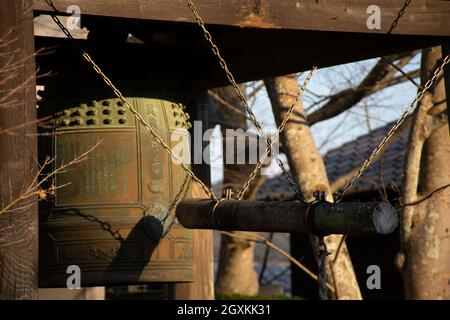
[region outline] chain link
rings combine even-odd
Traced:
[[[128,101],[105,74],[99,66],[95,63],[87,52],[77,45],[68,29],[63,25],[58,17],[54,13],[51,16],[53,20],[64,33],[71,41],[74,46],[80,51],[83,57],[114,93],[132,113],[136,119],[153,137],[173,159],[176,163],[180,165],[191,178],[200,185],[203,190],[212,200],[217,202],[218,200],[211,189],[202,182],[193,172],[189,167],[185,165],[182,161],[164,141],[157,133],[154,129],[139,113]],[[45,0],[54,10],[56,12],[58,11],[51,0]]]
[[[361,176],[367,169],[371,165],[374,160],[383,149],[386,144],[403,122],[410,113],[415,107],[417,103],[421,101],[423,97],[425,92],[429,90],[438,76],[442,71],[445,66],[450,62],[450,55],[447,55],[443,60],[441,65],[435,70],[433,76],[424,85],[423,89],[419,90],[415,98],[394,125],[384,137],[371,154],[364,162],[352,177],[352,178],[344,187],[341,192],[336,195],[336,202],[340,202],[345,194],[349,191],[352,186]]]
[[[161,240],[169,233],[173,227],[177,222],[177,219],[175,214],[175,210],[178,205],[181,201],[182,200],[181,196],[183,195],[185,188],[189,185],[190,181],[190,176],[186,175],[186,176],[183,183],[180,188],[179,191],[173,200],[171,204],[171,205],[167,211],[167,214],[165,218],[160,221],[164,225],[167,220],[171,215],[172,219],[166,230],[162,235]],[[172,210],[174,212],[171,214]],[[184,194],[183,199],[185,195],[186,194]]]
[[[212,51],[217,57],[220,65],[226,74],[227,78],[233,87],[241,102],[258,132],[266,141],[267,147],[263,155],[259,160],[255,168],[242,188],[239,192],[237,199],[241,201],[261,167],[263,162],[273,149],[273,144],[282,132],[292,113],[294,108],[306,87],[316,69],[316,66],[311,70],[294,101],[276,132],[274,140],[265,135],[260,124],[249,106],[241,89],[238,85],[225,60],[223,59],[217,46],[214,42],[211,35],[207,29],[192,0],[186,0],[188,6],[194,15],[196,21],[203,31],[206,40],[210,43]],[[108,86],[112,89],[114,93],[134,115],[135,117],[163,148],[186,172],[194,181],[198,183],[205,193],[213,200],[217,202],[218,200],[210,188],[205,185],[179,158],[157,133],[152,126],[148,124],[131,104],[127,100],[100,68],[85,51],[76,45],[72,36],[56,15],[51,15],[52,19],[80,51],[83,57]],[[423,94],[431,87],[438,75],[442,70],[450,61],[450,56],[447,56],[443,61],[442,65],[435,71],[433,76],[419,92],[414,100],[408,107],[396,123],[373,151],[369,157],[361,166],[351,179],[344,187],[341,193],[337,195],[336,201],[340,202],[343,197],[367,169],[372,163],[375,158],[415,106],[423,97]],[[277,162],[291,186],[299,198],[303,199],[301,190],[280,159],[276,157]],[[411,0],[406,0],[404,5],[399,14],[393,23],[388,33],[392,32],[398,23],[398,20],[404,15],[406,7],[410,4]],[[45,0],[56,12],[57,10],[51,0]]]
[[[396,27],[397,26],[400,19],[404,14],[408,5],[409,6],[410,2],[411,4],[411,0],[406,0],[403,6],[399,12],[396,18],[393,22],[387,34],[391,34],[392,32]]]
[[[264,133],[262,128],[248,104],[246,99],[241,89],[238,85],[226,62],[221,55],[220,50],[214,42],[211,34],[206,28],[205,24],[192,0],[186,0],[186,2],[193,14],[197,23],[202,30],[206,39],[210,44],[212,52],[218,59],[220,64],[226,75],[228,80],[234,89],[249,117],[261,137],[265,139],[267,147],[263,155],[259,160],[255,168],[250,175],[249,178],[238,193],[237,198],[238,200],[242,200],[249,188],[251,183],[257,175],[258,170],[262,167],[262,163],[273,149],[273,143],[277,139],[273,140]],[[281,160],[276,156],[276,160],[286,178],[289,182],[291,187],[297,195],[300,201],[303,197],[301,190]],[[281,130],[277,130],[277,137],[284,128],[299,98],[317,67],[314,67],[306,79],[301,91],[299,93],[284,120]]]
[[[264,161],[273,149],[273,145],[283,131],[294,109],[317,67],[312,68],[300,89],[294,101],[287,112],[275,135],[271,138],[265,135],[261,126],[248,104],[244,94],[238,85],[226,62],[222,57],[218,48],[207,29],[192,0],[186,0],[188,6],[192,12],[196,21],[203,31],[206,40],[210,43],[213,54],[218,58],[220,66],[224,71],[228,80],[233,87],[251,121],[260,135],[265,139],[267,146],[264,153],[237,196],[238,201],[242,199],[261,168]],[[199,184],[206,194],[217,203],[219,202],[212,190],[196,177],[190,168],[186,166],[157,133],[142,117],[115,86],[88,54],[76,44],[72,36],[56,15],[51,15],[53,20],[80,51],[83,57],[108,86],[112,89],[114,93],[132,113],[135,117],[164,149],[187,173],[186,178],[168,211],[166,219],[170,216],[170,212],[177,206],[186,184],[190,181],[189,177]],[[370,155],[336,197],[336,202],[340,202],[344,196],[372,163],[415,106],[423,97],[425,92],[430,89],[439,74],[450,61],[449,55],[444,58],[443,62],[435,71],[432,78],[428,80],[423,88],[417,93],[416,97]],[[320,245],[322,249],[319,253],[320,257],[319,269],[319,299],[327,300],[326,257],[327,253],[326,246],[322,237]],[[304,200],[301,190],[280,159],[276,157],[277,162],[290,185],[300,200]],[[405,11],[411,0],[407,0],[389,29],[388,35],[394,30]],[[173,218],[164,235],[168,234],[176,221],[176,217]],[[56,12],[58,12],[51,0],[45,0]]]
[[[192,12],[198,25],[199,25],[203,32],[206,39],[210,44],[213,54],[218,58],[220,66],[224,71],[228,80],[234,89],[241,102],[249,116],[250,119],[256,128],[259,134],[266,139],[267,144],[270,144],[270,140],[264,135],[263,130],[256,117],[247,102],[243,92],[237,83],[226,62],[221,55],[220,50],[214,42],[211,34],[206,28],[205,24],[203,20],[199,14],[192,0],[185,0],[188,6]]]
[[[261,126],[253,112],[248,105],[243,93],[237,83],[226,62],[222,57],[218,48],[213,41],[212,37],[206,27],[195,6],[191,0],[186,0],[189,7],[193,13],[197,22],[203,30],[206,39],[210,42],[213,53],[218,57],[220,65],[225,72],[228,80],[232,85],[251,120],[258,132],[266,141],[267,147],[264,154],[259,160],[255,168],[239,193],[238,200],[242,199],[247,191],[251,183],[256,176],[258,171],[262,167],[262,163],[273,149],[273,144],[283,130],[295,106],[316,68],[315,66],[311,71],[294,102],[286,114],[286,116],[277,131],[274,141],[265,135]],[[186,166],[156,132],[142,117],[115,86],[102,70],[92,59],[89,54],[77,45],[68,29],[64,26],[56,15],[50,15],[54,21],[68,38],[73,41],[73,43],[81,53],[83,57],[91,66],[94,70],[111,89],[114,93],[134,115],[138,122],[142,124],[145,128],[174,160],[179,164],[194,181],[198,183],[207,195],[213,200],[217,202],[218,200],[210,188],[205,185],[201,180],[197,178],[190,168]],[[302,194],[300,189],[280,159],[276,157],[277,162],[291,186],[300,199],[303,199]],[[56,8],[51,0],[45,0],[56,12]]]
[[[264,161],[269,154],[272,148],[273,143],[278,140],[279,136],[283,131],[293,111],[301,96],[305,90],[313,74],[317,68],[315,65],[304,81],[299,91],[292,104],[289,108],[279,127],[271,142],[271,146],[266,148],[265,152],[259,160],[255,168],[252,172],[248,180],[239,192],[237,197],[239,200],[243,198],[245,194],[248,190],[252,181],[254,180],[257,174],[258,170],[260,170]],[[281,169],[284,175],[290,184],[291,187],[296,194],[298,199],[299,200],[303,201],[304,199],[302,192],[298,185],[283,163],[279,157],[276,157],[277,162]]]

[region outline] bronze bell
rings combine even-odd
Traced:
[[[189,282],[194,280],[192,231],[182,228],[174,219],[174,200],[180,192],[180,200],[190,192],[186,174],[171,158],[123,104],[122,100],[116,99],[95,75],[85,76],[86,68],[81,72],[75,64],[55,66],[58,75],[46,83],[44,98],[39,108],[40,117],[52,115],[54,126],[51,137],[41,137],[39,145],[40,159],[49,156],[55,158],[54,167],[70,161],[98,143],[85,160],[70,167],[55,178],[56,191],[54,197],[40,204],[39,277],[40,287],[65,287],[68,276],[67,269],[70,265],[80,266],[82,286],[133,284],[151,282]],[[176,131],[177,137],[188,136],[185,108],[179,101],[158,96],[141,85],[138,79],[127,79],[117,74],[127,99],[167,143],[171,146],[171,135]],[[176,142],[183,141],[189,149],[188,138]]]

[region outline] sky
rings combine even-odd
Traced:
[[[369,97],[348,111],[328,120],[318,123],[311,128],[316,144],[323,156],[329,150],[337,148],[343,144],[369,132],[369,124],[372,130],[398,119],[407,107],[414,99],[417,89],[413,83],[406,81],[406,82],[384,90]],[[318,100],[314,95],[327,95],[360,82],[377,61],[377,58],[318,70],[314,74],[303,97],[304,107],[308,110],[314,99]],[[275,122],[266,90],[261,90],[257,95],[251,107],[265,132],[272,133],[276,130]],[[211,145],[213,157],[211,163],[211,176],[213,185],[219,182],[223,179],[223,167],[220,128],[217,125],[211,139]],[[407,72],[419,68],[420,64],[420,53],[403,70]],[[277,175],[281,172],[274,160],[270,170],[270,175]],[[299,78],[299,83],[303,82],[307,73],[303,73]],[[367,123],[365,113],[367,107],[369,123]],[[286,161],[285,155],[280,154],[281,160]],[[250,122],[249,127],[256,133],[254,128]]]

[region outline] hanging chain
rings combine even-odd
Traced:
[[[241,201],[268,155],[273,149],[273,144],[283,131],[294,109],[317,67],[313,68],[308,75],[274,136],[273,140],[264,133],[262,128],[248,104],[246,99],[241,89],[238,85],[226,62],[222,57],[218,48],[207,29],[192,0],[186,0],[188,6],[191,10],[196,21],[203,31],[206,40],[210,43],[212,51],[219,61],[220,65],[226,74],[228,80],[234,89],[249,117],[259,134],[265,139],[267,146],[263,155],[238,194],[237,199]],[[83,57],[114,93],[132,113],[135,117],[164,149],[186,172],[194,181],[198,183],[207,195],[217,203],[219,202],[212,190],[196,177],[192,170],[186,166],[150,125],[142,117],[115,86],[112,82],[86,52],[76,44],[71,34],[56,15],[51,15],[53,20],[81,53]],[[431,87],[439,74],[450,61],[450,56],[446,56],[441,65],[435,72],[433,76],[418,93],[415,98],[368,158],[336,197],[336,202],[340,202],[345,194],[367,169],[395,132],[414,108],[415,104],[421,101],[425,92]],[[319,240],[319,299],[327,301],[327,283],[326,264],[327,248],[322,236]],[[299,199],[304,200],[301,190],[281,160],[276,156],[277,162]],[[165,220],[169,217],[170,213],[177,205],[185,187],[189,180],[187,176],[184,182],[169,209]],[[388,33],[389,35],[397,25],[400,18],[404,15],[406,7],[410,4],[411,0],[407,0],[392,24]],[[168,233],[176,221],[175,216],[163,236]],[[57,13],[57,10],[51,0],[45,0]]]
[[[411,2],[411,0],[406,0],[403,6],[399,12],[396,18],[393,22],[387,34],[391,34],[392,32],[396,27],[400,19],[404,14],[407,8]]]
[[[448,54],[444,59],[442,65],[436,69],[432,78],[428,80],[424,87],[420,86],[418,93],[413,101],[406,109],[402,115],[397,121],[396,123],[373,151],[369,158],[365,160],[365,161],[351,179],[344,187],[342,191],[335,192],[335,202],[341,202],[344,196],[351,188],[354,183],[358,180],[371,164],[380,152],[382,152],[384,146],[404,121],[409,113],[414,109],[415,104],[419,102],[423,97],[424,93],[431,87],[437,76],[449,62],[450,58]],[[400,18],[404,15],[406,8],[411,2],[411,0],[406,0],[402,8],[399,12],[396,18],[392,24],[387,34],[391,34],[391,33],[397,25]],[[336,262],[343,244],[347,237],[345,234],[339,243],[332,264]],[[384,58],[383,59],[389,63],[395,68],[395,64]],[[413,84],[417,85],[413,80]]]
[[[238,85],[226,62],[221,55],[220,50],[214,42],[211,34],[206,28],[205,24],[202,18],[199,14],[195,5],[192,0],[186,0],[186,2],[193,14],[197,23],[202,30],[206,39],[210,44],[212,52],[218,59],[220,65],[224,71],[229,81],[240,100],[244,108],[248,114],[251,121],[257,130],[260,136],[266,140],[267,147],[262,157],[258,161],[257,165],[240,191],[238,192],[237,199],[241,201],[248,190],[252,181],[256,177],[258,170],[262,167],[262,163],[273,149],[273,143],[277,139],[273,140],[264,133],[261,126],[253,112],[249,106],[245,97],[241,89]],[[282,127],[277,130],[276,138],[278,138],[279,133],[283,130],[297,102],[307,85],[317,67],[314,67],[310,72],[294,102],[283,120]],[[276,160],[286,178],[289,182],[292,188],[301,201],[303,197],[301,190],[281,160],[276,156]]]
[[[370,156],[369,156],[355,173],[352,178],[344,187],[341,192],[337,193],[336,198],[336,202],[340,202],[345,194],[347,193],[352,186],[361,176],[367,169],[371,165],[374,160],[383,149],[386,144],[391,138],[396,131],[404,121],[409,114],[415,107],[417,103],[421,101],[423,97],[425,92],[429,90],[435,81],[438,76],[442,71],[445,66],[450,62],[450,55],[447,55],[443,60],[442,64],[434,71],[432,78],[427,81],[424,86],[423,89],[419,90],[415,98],[412,103],[408,106],[404,112],[395,124],[383,138],[376,148],[375,148]]]
[[[234,89],[241,102],[248,114],[250,119],[256,128],[258,132],[261,136],[266,138],[266,141],[269,146],[270,140],[264,135],[263,130],[260,124],[257,120],[253,112],[249,106],[243,93],[241,89],[237,83],[226,62],[221,55],[220,50],[214,42],[210,33],[206,28],[205,24],[203,20],[199,14],[192,0],[186,0],[188,6],[192,12],[198,25],[199,25],[203,32],[206,39],[211,45],[211,49],[214,54],[218,59],[221,67],[224,71],[228,80]]]
[[[187,192],[190,182],[190,176],[186,175],[186,176],[183,183],[180,188],[179,191],[173,200],[170,207],[168,208],[166,217],[160,221],[164,225],[168,218],[170,217],[172,218],[170,223],[166,229],[166,230],[162,235],[160,241],[172,230],[173,226],[177,223],[177,219],[175,214],[175,210],[178,205],[184,198],[186,194],[185,192],[184,194],[185,188]],[[173,214],[170,213],[173,211]],[[186,188],[187,185],[187,189]]]
[[[205,26],[203,20],[200,16],[191,0],[187,0],[188,6],[192,11],[198,23],[204,32],[206,39],[210,42],[213,52],[218,58],[221,66],[226,73],[228,79],[239,97],[251,120],[260,135],[265,138],[267,146],[264,154],[259,160],[255,168],[239,194],[238,200],[241,200],[248,189],[252,180],[256,177],[258,170],[262,167],[262,163],[273,149],[273,144],[283,130],[296,104],[317,67],[315,67],[311,70],[294,102],[287,112],[286,116],[277,131],[274,142],[264,134],[262,128],[248,104],[240,88],[237,84],[225,61],[221,56],[219,49],[214,43],[211,35]],[[190,168],[186,166],[156,132],[142,117],[132,105],[127,100],[100,68],[92,59],[89,54],[77,45],[68,29],[64,26],[56,15],[51,15],[53,20],[81,53],[83,57],[91,66],[94,70],[111,89],[115,94],[133,114],[139,123],[141,123],[144,127],[164,149],[186,172],[194,181],[198,183],[207,195],[217,203],[218,200],[210,188],[205,185],[201,180],[197,178]],[[300,199],[302,199],[302,194],[300,189],[280,159],[276,157],[277,162],[291,186]],[[46,0],[47,4],[53,8],[56,13],[58,11],[51,0]]]
[[[218,200],[210,188],[203,183],[182,161],[163,140],[157,133],[150,124],[148,124],[131,104],[127,100],[100,68],[84,50],[77,45],[68,29],[64,26],[56,15],[52,14],[51,16],[54,21],[64,33],[80,51],[83,57],[108,86],[112,89],[115,94],[133,114],[136,118],[164,149],[186,172],[204,191],[211,199],[217,202]],[[249,179],[239,193],[238,199],[242,199],[245,193],[248,189],[252,180],[256,177],[257,172],[261,167],[264,160],[272,149],[273,143],[270,138],[265,135],[253,112],[250,108],[240,88],[237,84],[225,61],[222,57],[218,48],[213,41],[210,33],[206,28],[203,20],[200,16],[192,0],[186,0],[188,6],[194,15],[198,24],[202,29],[206,39],[210,42],[213,53],[218,57],[220,65],[225,72],[228,79],[232,85],[252,121],[260,135],[266,139],[267,147],[266,151],[258,162],[256,168],[251,174]],[[423,98],[423,94],[430,88],[441,71],[450,61],[450,56],[446,56],[441,65],[434,73],[432,77],[419,92],[412,103],[408,107],[396,123],[373,151],[369,158],[365,161],[339,194],[337,194],[336,201],[340,202],[345,194],[367,169],[407,116],[414,108],[415,104]],[[277,137],[283,130],[296,103],[315,69],[313,68],[300,92],[277,131]],[[278,164],[297,195],[301,196],[301,191],[285,167],[281,160],[277,158]],[[390,33],[397,24],[400,17],[404,14],[406,7],[410,4],[411,0],[406,0],[404,5],[388,33]],[[56,13],[58,11],[51,0],[45,0],[47,4],[53,8]]]
[[[212,190],[201,181],[188,166],[185,165],[182,161],[164,141],[153,128],[128,101],[105,74],[102,70],[92,59],[88,53],[78,46],[68,29],[63,25],[58,17],[54,13],[51,16],[53,20],[64,33],[71,41],[74,46],[80,51],[83,57],[114,93],[132,113],[136,119],[153,137],[173,159],[176,163],[180,165],[193,180],[198,183],[205,193],[214,201],[218,201]],[[58,11],[51,0],[45,0],[54,10],[56,12]]]
[[[237,197],[239,200],[243,198],[245,194],[248,190],[252,181],[254,180],[257,174],[258,170],[260,170],[264,161],[269,154],[272,148],[273,143],[278,140],[279,136],[283,131],[293,111],[301,96],[305,90],[313,74],[317,68],[315,65],[311,71],[310,71],[293,102],[286,113],[286,114],[276,132],[271,143],[271,146],[266,148],[265,152],[259,160],[256,166],[252,172],[248,180],[239,192]],[[277,156],[276,158],[277,162],[281,169],[284,175],[289,182],[291,187],[297,196],[298,200],[304,200],[304,198],[301,190],[295,181],[292,176],[286,168],[283,162]]]

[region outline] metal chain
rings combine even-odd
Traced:
[[[113,230],[111,225],[110,223],[103,220],[101,220],[94,216],[87,214],[82,213],[74,209],[72,214],[71,210],[70,209],[63,213],[61,214],[68,215],[74,215],[79,216],[86,220],[90,222],[93,222],[99,224],[102,229],[107,232],[111,234],[114,240],[122,241],[126,240],[121,236],[120,230]]]
[[[273,140],[264,134],[263,129],[249,106],[241,89],[236,82],[234,77],[207,29],[192,0],[186,0],[188,6],[191,10],[206,39],[210,43],[212,51],[217,57],[221,66],[239,98],[249,117],[259,134],[266,140],[267,148],[246,182],[238,194],[237,199],[241,201],[261,167],[263,162],[273,149],[273,144],[283,131],[294,109],[317,67],[313,68],[308,75],[298,93],[293,103],[288,110],[282,122],[278,128]],[[157,133],[142,117],[115,86],[88,54],[76,44],[71,34],[56,15],[51,15],[52,19],[79,50],[84,58],[108,86],[112,89],[115,94],[133,114],[136,118],[174,160],[185,170],[188,175],[171,205],[165,219],[169,217],[170,213],[178,204],[184,189],[190,178],[197,182],[208,196],[217,203],[219,202],[210,188],[205,185],[179,158]],[[340,202],[345,194],[367,169],[391,137],[404,121],[408,114],[413,110],[416,103],[420,102],[424,94],[432,85],[445,66],[450,62],[449,54],[435,71],[432,78],[427,81],[423,89],[419,91],[414,100],[407,108],[387,134],[346,185],[336,198],[336,202]],[[319,270],[318,274],[319,286],[319,299],[328,300],[327,289],[326,256],[329,254],[322,236],[319,241]],[[299,199],[304,199],[301,190],[280,159],[276,157],[277,162]],[[397,25],[400,18],[404,15],[406,7],[410,4],[411,0],[406,0],[404,5],[388,31],[389,35]],[[167,235],[176,222],[175,216],[163,236]],[[51,0],[46,0],[47,4],[58,12]]]
[[[415,83],[415,81],[411,80],[420,90],[411,104],[407,108],[394,126],[383,139],[377,147],[373,151],[370,157],[368,158],[354,175],[349,183],[346,184],[341,192],[335,192],[335,202],[341,202],[344,196],[351,188],[354,183],[358,180],[371,164],[378,154],[382,151],[383,147],[404,121],[406,117],[414,107],[415,103],[421,100],[425,91],[429,89],[436,78],[446,64],[449,63],[449,55],[443,60],[443,64],[435,71],[433,78],[428,81],[424,87]],[[411,2],[411,0],[406,0],[402,8],[393,22],[387,34],[391,34],[394,29],[397,25],[400,18],[404,15],[406,8]],[[336,262],[343,244],[347,237],[345,234],[341,239],[338,246],[332,264]],[[395,64],[390,61],[387,58],[381,57],[395,68],[396,68]],[[401,69],[397,69],[402,73],[405,73]]]
[[[398,23],[400,19],[404,14],[407,7],[411,2],[411,0],[406,0],[403,6],[399,12],[396,18],[393,22],[387,34],[392,34],[390,33],[394,30]]]
[[[341,192],[336,194],[336,202],[340,202],[352,186],[361,176],[367,169],[371,165],[373,161],[377,156],[383,149],[386,144],[400,126],[404,121],[409,114],[415,107],[417,103],[421,101],[423,97],[425,92],[429,90],[438,76],[442,71],[445,66],[450,62],[450,55],[447,55],[443,60],[442,64],[434,71],[432,78],[427,81],[424,86],[422,90],[419,90],[415,98],[412,103],[408,106],[404,112],[394,125],[384,137],[378,145],[373,151],[371,155],[369,156],[355,173],[352,178],[344,187]]]
[[[227,79],[233,87],[241,102],[248,114],[250,119],[256,128],[258,132],[261,136],[266,138],[266,141],[269,145],[270,141],[264,134],[261,126],[257,120],[253,112],[249,106],[240,87],[238,85],[226,62],[222,57],[219,49],[214,42],[210,33],[206,28],[205,24],[202,18],[199,14],[192,0],[186,0],[188,6],[192,12],[198,25],[200,26],[203,32],[206,39],[211,45],[211,49],[214,54],[218,59],[220,65],[226,74]]]
[[[241,89],[238,85],[226,62],[221,55],[220,50],[214,42],[210,33],[206,28],[205,24],[196,7],[192,0],[186,0],[186,2],[193,14],[197,23],[202,30],[207,41],[210,43],[213,54],[218,58],[220,65],[224,71],[230,83],[234,89],[249,117],[251,121],[257,130],[261,137],[265,139],[267,146],[267,148],[262,158],[258,162],[256,167],[251,174],[247,181],[239,192],[237,197],[238,201],[242,199],[249,188],[252,180],[256,177],[258,171],[261,167],[264,160],[273,149],[273,141],[267,136],[264,133],[261,126],[253,112],[249,106]],[[300,201],[303,197],[300,189],[280,159],[277,156],[276,160],[293,189],[298,196]],[[283,130],[285,124],[288,120],[297,101],[304,89],[299,94],[290,110],[283,121],[284,121]],[[315,66],[305,82],[307,84],[316,68]]]
[[[181,186],[179,191],[173,200],[170,207],[168,208],[166,217],[160,221],[162,222],[160,223],[164,224],[171,215],[173,218],[163,234],[160,240],[161,240],[172,230],[173,226],[177,223],[177,219],[175,214],[175,210],[174,210],[178,205],[182,199],[181,197],[187,185],[189,185],[190,181],[190,176],[188,175],[187,174],[182,185]],[[170,215],[171,211],[173,211],[172,215],[171,214]],[[186,194],[184,194],[183,199],[185,195]]]
[[[132,113],[136,119],[154,138],[172,158],[176,163],[180,165],[193,180],[198,183],[203,190],[212,200],[217,202],[218,200],[211,189],[207,186],[198,178],[196,176],[190,168],[185,165],[182,161],[163,140],[149,123],[143,119],[143,118],[135,108],[127,100],[115,86],[110,79],[106,76],[102,70],[82,48],[77,45],[68,29],[64,26],[56,15],[52,14],[51,16],[53,20],[64,33],[71,41],[74,46],[80,51],[83,57],[90,65],[94,70],[114,93]],[[51,0],[45,0],[56,12],[58,11]]]
[[[278,128],[273,140],[272,140],[270,148],[266,148],[265,152],[259,160],[256,166],[252,172],[248,180],[239,192],[237,197],[240,201],[242,199],[249,188],[251,183],[255,178],[257,174],[258,170],[260,170],[264,161],[269,154],[272,148],[273,143],[278,140],[279,136],[283,131],[293,111],[301,96],[305,90],[313,74],[317,68],[315,65],[309,73],[299,91],[292,104],[289,108],[279,127]],[[297,196],[298,200],[304,200],[304,198],[301,190],[295,181],[292,176],[285,167],[282,161],[277,156],[276,158],[277,162],[282,170],[284,175],[289,182],[291,187]]]

